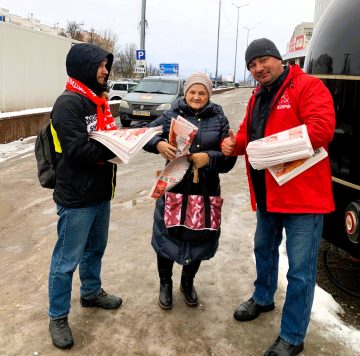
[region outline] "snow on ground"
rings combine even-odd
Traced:
[[[34,150],[34,144],[35,136],[15,141],[5,144],[0,144],[0,162],[2,162],[13,157],[30,151],[33,152]]]
[[[314,300],[311,316],[311,322],[314,324],[320,325],[328,339],[334,339],[338,340],[343,344],[354,351],[355,355],[360,349],[360,330],[357,329],[343,322],[339,316],[344,312],[342,308],[334,299],[331,295],[317,285],[316,286]],[[287,284],[286,275],[288,267],[288,263],[286,251],[286,237],[284,233],[284,237],[280,247],[279,278],[279,286],[285,289]],[[310,324],[309,328],[311,331],[312,324]]]
[[[33,114],[42,113],[51,112],[52,108],[53,107],[48,107],[44,108],[41,108],[29,109],[11,112],[0,113],[0,119],[5,118],[17,117],[22,116]]]
[[[335,338],[356,352],[360,349],[360,331],[355,328],[348,325],[341,320],[339,316],[343,311],[341,306],[334,300],[332,296],[321,288],[316,286],[314,302],[311,317],[312,322],[319,324],[321,324],[329,339]],[[33,152],[34,148],[34,143],[35,137],[31,137],[5,144],[0,144],[0,163],[6,160],[27,152]],[[285,246],[285,237],[281,245],[280,250],[279,281],[279,286],[286,289],[286,273],[288,267]],[[251,262],[256,262],[253,258]]]

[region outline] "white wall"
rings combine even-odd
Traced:
[[[49,107],[53,106],[54,102],[64,89],[67,78],[65,62],[67,54],[72,44],[78,42],[68,38],[57,36],[11,24],[0,22],[0,112],[8,112],[36,108]]]

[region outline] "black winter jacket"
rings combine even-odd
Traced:
[[[88,132],[95,130],[96,124],[96,105],[86,98],[76,93],[69,94],[65,91],[55,102],[51,116],[53,125],[56,131],[61,146],[62,152],[58,157],[55,188],[53,197],[55,202],[65,207],[75,207],[79,208],[109,200],[113,197],[116,181],[116,165],[106,161],[115,156],[111,151],[96,141],[88,139]],[[72,77],[82,82],[93,83],[96,76],[99,65],[104,59],[108,58],[108,70],[110,70],[113,56],[95,45],[89,52],[89,46],[77,46],[77,50],[70,53],[67,58],[67,69]],[[95,85],[89,89],[100,92],[100,88]]]
[[[199,170],[199,174],[204,173],[209,195],[220,195],[220,184],[219,173],[226,173],[232,169],[236,161],[236,157],[227,157],[222,154],[220,147],[221,141],[227,136],[229,128],[229,124],[220,105],[209,102],[199,113],[193,112],[184,99],[180,99],[170,110],[164,112],[162,116],[151,123],[149,126],[153,127],[162,125],[164,134],[153,137],[143,149],[153,153],[158,153],[156,146],[160,140],[168,139],[171,121],[171,118],[176,117],[180,115],[198,127],[198,132],[190,148],[190,153],[203,152],[207,152],[210,158],[209,165]],[[164,197],[157,199],[155,210],[152,241],[152,245],[158,255],[173,260],[182,265],[201,260],[209,259],[215,255],[218,245],[220,234],[220,230],[217,238],[205,242],[189,241],[183,241],[170,237],[164,223]],[[183,180],[171,190],[173,191],[183,193],[186,182]],[[191,194],[201,194],[198,184],[192,184],[190,190]]]

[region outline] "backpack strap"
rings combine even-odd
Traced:
[[[61,154],[62,152],[62,150],[60,142],[56,131],[52,123],[52,113],[51,111],[50,118],[50,124],[51,132],[54,144],[55,150],[55,152]],[[85,106],[84,97],[81,95],[72,91],[68,90],[64,90],[64,91],[61,95],[69,96],[78,97],[80,98],[81,104],[84,110],[85,110]]]

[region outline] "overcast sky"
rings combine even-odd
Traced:
[[[157,67],[162,63],[179,63],[180,75],[185,77],[193,71],[199,70],[214,74],[216,69],[217,39],[219,8],[219,0],[146,0],[146,16],[148,27],[145,39],[146,61]],[[278,46],[280,53],[284,54],[295,27],[302,22],[313,21],[315,4],[315,0],[222,0],[219,48],[218,74],[226,75],[234,73],[237,18],[238,9],[232,4],[242,5],[250,4],[239,9],[238,41],[236,75],[238,81],[244,77],[244,53],[247,41],[247,34],[249,34],[249,43],[256,38],[266,37],[272,39]],[[66,28],[67,21],[84,22],[84,29],[89,30],[92,26],[97,31],[110,29],[117,34],[120,46],[133,43],[139,48],[140,34],[141,0],[63,0],[59,1],[39,0],[0,0],[0,7],[8,9],[11,13],[27,18],[32,13],[34,18],[47,25],[57,25]],[[244,27],[251,28],[248,32]]]

